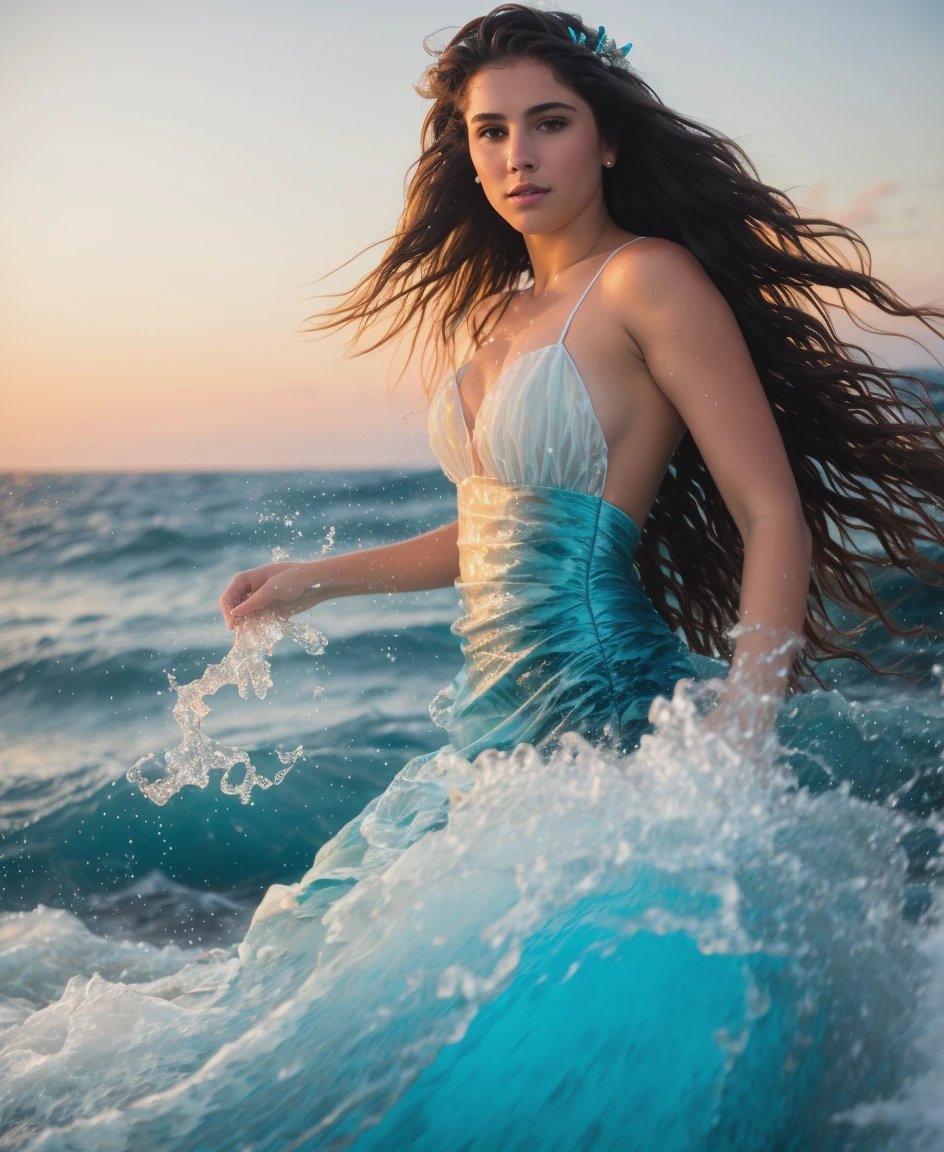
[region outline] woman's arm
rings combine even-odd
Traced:
[[[662,239],[653,241],[622,261],[621,305],[626,328],[640,346],[653,379],[676,408],[690,432],[743,538],[744,555],[738,632],[728,690],[729,705],[743,686],[746,695],[782,697],[806,614],[811,564],[811,537],[781,435],[733,312],[695,257],[682,246]]]
[[[396,543],[308,561],[273,564],[236,574],[220,600],[227,627],[234,629],[240,617],[264,608],[276,608],[281,614],[292,615],[329,599],[374,592],[409,592],[449,586],[459,577],[458,522],[452,521],[442,527]]]

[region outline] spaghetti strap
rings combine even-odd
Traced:
[[[557,343],[562,344],[565,338],[571,322],[580,306],[590,289],[609,261],[618,251],[640,239],[647,238],[644,236],[637,236],[632,240],[628,241],[614,249],[609,253],[582,293],[566,321]]]

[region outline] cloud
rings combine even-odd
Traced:
[[[902,191],[898,182],[882,181],[865,187],[856,194],[850,203],[843,207],[831,207],[826,185],[821,182],[811,187],[801,198],[797,198],[798,206],[805,212],[817,215],[855,229],[875,223],[880,215],[880,201]],[[911,219],[920,211],[913,206],[905,211],[906,218]]]
[[[873,223],[877,218],[878,214],[876,205],[878,201],[897,192],[899,187],[896,182],[884,181],[870,186],[860,191],[850,205],[835,212],[834,217],[838,222],[850,227],[857,228]]]

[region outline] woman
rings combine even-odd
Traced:
[[[506,4],[462,27],[428,71],[424,94],[433,101],[402,221],[382,262],[318,328],[369,324],[391,308],[395,318],[374,348],[433,310],[436,372],[466,338],[472,353],[431,395],[430,445],[457,489],[459,519],[408,541],[311,562],[274,564],[236,575],[220,601],[229,627],[264,609],[288,615],[337,596],[457,586],[464,667],[430,707],[450,743],[407,764],[383,795],[324,847],[299,885],[272,888],[242,949],[284,940],[286,917],[324,915],[338,949],[318,956],[338,974],[323,997],[380,1026],[300,1064],[331,1085],[314,1110],[364,1148],[858,1148],[844,1109],[893,1093],[909,1073],[919,951],[900,918],[902,870],[889,862],[902,831],[849,798],[807,807],[788,776],[765,788],[757,759],[783,696],[822,657],[869,658],[844,644],[826,603],[897,629],[876,598],[854,530],[868,528],[885,549],[879,563],[917,572],[941,570],[918,546],[943,543],[944,460],[939,419],[920,393],[893,389],[892,374],[840,342],[815,289],[848,289],[889,314],[930,320],[943,314],[909,306],[863,268],[846,267],[829,236],[862,243],[849,228],[801,216],[784,194],[761,183],[734,142],[669,110],[625,64],[625,54],[575,16]],[[688,698],[675,685],[721,671],[733,661],[709,722],[731,751],[712,745]],[[629,757],[626,772],[587,751],[610,744]],[[371,1034],[378,1054],[366,1070],[355,1055]],[[336,906],[325,884],[353,884]],[[341,956],[371,957],[352,972]]]
[[[394,303],[401,311],[382,343],[435,303],[441,315],[439,342],[451,352],[462,323],[476,348],[468,361],[438,384],[430,413],[430,444],[459,493],[459,520],[406,542],[306,563],[272,563],[235,576],[220,600],[227,626],[264,607],[291,614],[340,595],[458,586],[463,598],[464,670],[433,711],[463,755],[528,740],[541,746],[565,729],[599,737],[608,726],[626,747],[638,741],[651,700],[697,672],[674,629],[682,631],[693,653],[734,659],[713,723],[735,740],[770,727],[779,697],[817,657],[861,654],[841,646],[826,614],[825,599],[893,625],[878,602],[848,534],[853,525],[871,528],[886,547],[885,563],[911,569],[928,566],[916,544],[943,538],[928,506],[944,496],[938,420],[927,404],[906,401],[891,388],[892,371],[848,358],[815,294],[816,285],[854,291],[888,313],[927,319],[942,313],[908,306],[866,272],[846,269],[822,242],[832,234],[859,241],[849,228],[800,217],[785,195],[758,182],[735,143],[664,108],[611,43],[568,16],[511,4],[463,27],[428,72],[425,149],[412,181],[401,226],[382,262],[321,328],[368,322]],[[511,594],[517,609],[497,622],[492,605]],[[798,662],[795,637],[807,640]]]
[[[237,951],[117,958],[150,984],[81,980],[18,1037],[3,1079],[22,1133],[46,1126],[43,1148],[473,1150],[875,1148],[868,1115],[851,1109],[889,1097],[930,1068],[917,1029],[926,970],[917,926],[904,917],[903,817],[837,789],[811,796],[773,758],[745,756],[772,727],[778,701],[820,657],[849,653],[826,613],[827,600],[895,627],[877,601],[851,530],[868,528],[882,544],[885,564],[919,571],[922,541],[940,545],[944,473],[938,420],[920,396],[896,393],[890,372],[853,358],[832,329],[814,288],[848,288],[890,314],[928,320],[942,314],[909,306],[863,269],[848,269],[824,239],[854,232],[800,216],[784,194],[761,184],[734,143],[664,107],[605,36],[572,15],[507,4],[463,26],[426,74],[430,109],[403,220],[383,261],[321,327],[368,323],[393,306],[389,339],[433,308],[437,371],[467,335],[472,355],[439,381],[430,406],[430,443],[458,491],[458,520],[411,540],[309,563],[271,564],[236,576],[221,599],[227,625],[244,629],[342,595],[458,586],[464,667],[431,707],[450,743],[409,761],[383,793],[323,847],[301,882],[270,887]],[[734,661],[706,733],[699,696],[676,686],[720,670]],[[37,1053],[54,1051],[56,1076]],[[909,1147],[896,1129],[887,1146]]]

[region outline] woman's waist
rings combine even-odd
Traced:
[[[510,638],[518,631],[532,644],[538,632],[546,638],[555,630],[568,635],[571,645],[580,631],[592,642],[599,630],[633,631],[641,627],[661,631],[667,627],[642,587],[634,558],[639,536],[637,527],[622,510],[595,497],[568,490],[517,485],[476,477],[459,485],[458,539],[461,577],[455,582],[464,613],[453,629],[492,648],[518,644]]]
[[[572,556],[555,557],[546,555],[527,562],[521,560],[493,562],[480,556],[467,560],[463,573],[455,582],[463,614],[459,626],[464,633],[473,630],[495,634],[503,630],[549,630],[560,626],[573,627],[579,620],[590,629],[604,624],[619,628],[632,626],[642,620],[651,621],[659,615],[643,587],[633,564],[619,567],[605,563],[577,563]]]
[[[508,484],[486,477],[469,477],[458,485],[458,543],[460,563],[459,591],[479,585],[500,583],[508,587],[533,584],[554,589],[585,587],[590,578],[632,582],[635,578],[634,557],[639,539],[639,529],[624,511],[598,497],[564,489]]]

